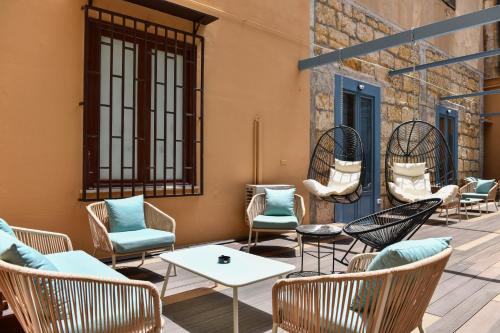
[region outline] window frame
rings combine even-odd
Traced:
[[[84,90],[84,162],[82,200],[99,200],[102,193],[107,191],[107,197],[126,197],[140,192],[149,197],[158,197],[203,194],[203,147],[202,143],[203,131],[203,73],[204,41],[203,37],[183,31],[115,13],[98,8],[90,7],[86,9],[85,31]],[[123,172],[119,179],[100,179],[101,166],[99,153],[100,139],[99,133],[101,104],[100,97],[100,73],[101,59],[101,41],[102,35],[113,39],[134,44],[134,62],[137,54],[137,64],[133,65],[138,74],[133,74],[133,80],[138,82],[134,89],[133,108],[137,114],[133,119],[138,133],[133,133],[133,156],[137,153],[137,159],[132,157],[132,179],[124,179]],[[153,91],[152,72],[154,61],[151,56],[153,49],[183,57],[182,85],[174,87],[174,92],[178,88],[182,88],[182,148],[181,177],[177,177],[176,165],[178,156],[174,155],[172,178],[167,178],[168,168],[164,166],[164,177],[156,179],[156,169],[151,160],[151,148],[159,138],[151,139],[152,131],[151,115],[160,110],[154,110],[151,102]],[[144,24],[144,31],[125,26],[127,20]],[[111,21],[102,21],[103,13],[110,14]],[[98,14],[97,18],[89,16],[88,10],[95,10]],[[113,23],[116,17],[122,17],[122,26]],[[159,29],[165,29],[163,36],[158,35]],[[174,120],[177,115],[176,104],[174,104]],[[170,31],[174,32],[175,39],[168,36]],[[122,105],[122,121],[124,110],[128,106]],[[174,146],[177,146],[178,138],[174,138]],[[110,155],[108,168],[112,167]],[[122,123],[121,141],[124,136]],[[150,26],[154,26],[154,34],[150,30]],[[126,167],[121,163],[121,172]],[[110,146],[112,141],[112,134],[110,138]],[[156,148],[153,153],[157,155]]]

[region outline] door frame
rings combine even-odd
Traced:
[[[375,212],[381,209],[381,199],[380,195],[381,189],[380,160],[380,130],[381,132],[380,106],[381,102],[380,97],[380,87],[358,80],[336,74],[334,78],[334,126],[341,123],[337,120],[341,119],[340,105],[337,101],[341,100],[340,96],[342,92],[340,91],[341,81],[343,90],[347,90],[359,95],[365,95],[373,99],[374,104],[373,113],[373,119],[374,123],[373,130],[373,157],[372,161],[373,179],[372,178],[373,186],[373,206]],[[335,220],[337,220],[337,215],[343,221],[343,212],[342,205],[340,205],[335,205]],[[359,124],[359,112],[356,116],[355,122]],[[358,203],[354,203],[356,206]]]
[[[453,138],[453,155],[452,157],[454,161],[455,177],[458,173],[458,133],[459,127],[458,120],[459,116],[458,115],[458,111],[447,107],[443,105],[438,105],[437,107],[435,121],[435,126],[440,130],[439,122],[441,118],[452,118],[455,128]],[[447,137],[446,133],[442,133],[446,141]],[[445,122],[446,130],[448,126],[448,122]]]

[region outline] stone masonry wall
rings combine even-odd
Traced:
[[[380,149],[381,181],[381,194],[383,201],[383,207],[388,207],[384,177],[384,161],[387,142],[394,128],[403,122],[415,118],[435,124],[435,115],[440,96],[477,91],[482,88],[482,77],[480,72],[466,65],[458,64],[435,68],[413,74],[419,81],[407,75],[388,76],[388,69],[400,68],[450,57],[426,42],[418,42],[414,45],[408,44],[366,55],[357,59],[349,59],[344,61],[342,66],[331,64],[315,68],[311,73],[311,144],[314,145],[320,134],[334,125],[334,75],[338,74],[381,87],[381,145]],[[313,18],[311,22],[312,55],[317,55],[337,49],[365,42],[402,31],[402,29],[368,11],[351,0],[311,0]],[[440,103],[445,106],[459,111],[458,180],[467,175],[479,175],[481,169],[480,160],[480,140],[481,136],[479,114],[482,107],[480,98],[453,100],[453,103]],[[311,199],[311,218],[319,223],[331,223],[333,216],[333,209],[331,204]]]

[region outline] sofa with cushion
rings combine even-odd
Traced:
[[[73,251],[69,237],[63,234],[9,226],[3,219],[0,223],[0,289],[25,332],[160,332],[162,324],[159,293],[151,282],[131,280],[83,251]]]
[[[277,332],[279,328],[291,333],[314,332],[377,333],[377,332],[392,333],[410,332],[418,328],[421,333],[425,332],[422,323],[423,316],[453,250],[449,245],[450,238],[432,238],[423,240],[412,240],[396,243],[377,253],[358,254],[350,261],[346,273],[312,277],[277,280],[272,289],[273,332]]]
[[[114,269],[116,262],[116,257],[125,255],[142,254],[142,263],[144,263],[145,252],[161,250],[174,250],[175,236],[175,220],[171,217],[149,203],[144,201],[143,195],[133,197],[124,199],[116,199],[93,203],[87,206],[88,218],[95,251],[99,250],[112,257],[112,264]]]

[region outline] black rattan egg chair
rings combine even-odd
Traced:
[[[401,124],[394,130],[388,142],[385,160],[385,180],[388,198],[393,205],[399,205],[405,203],[397,199],[390,191],[389,182],[394,182],[393,177],[392,166],[396,163],[420,163],[425,162],[426,169],[426,173],[429,173],[431,188],[435,190],[448,185],[453,185],[457,183],[456,171],[450,149],[441,131],[437,128],[429,123],[417,120],[413,120]]]
[[[312,179],[326,186],[329,181],[331,169],[335,169],[335,159],[352,162],[357,161],[361,161],[361,171],[359,183],[357,187],[353,192],[342,195],[333,195],[321,197],[321,199],[332,203],[347,204],[354,203],[360,199],[362,191],[362,182],[365,170],[364,164],[364,156],[362,142],[360,137],[356,130],[348,126],[340,125],[326,131],[319,139],[315,147],[310,161],[308,173],[308,179]]]

